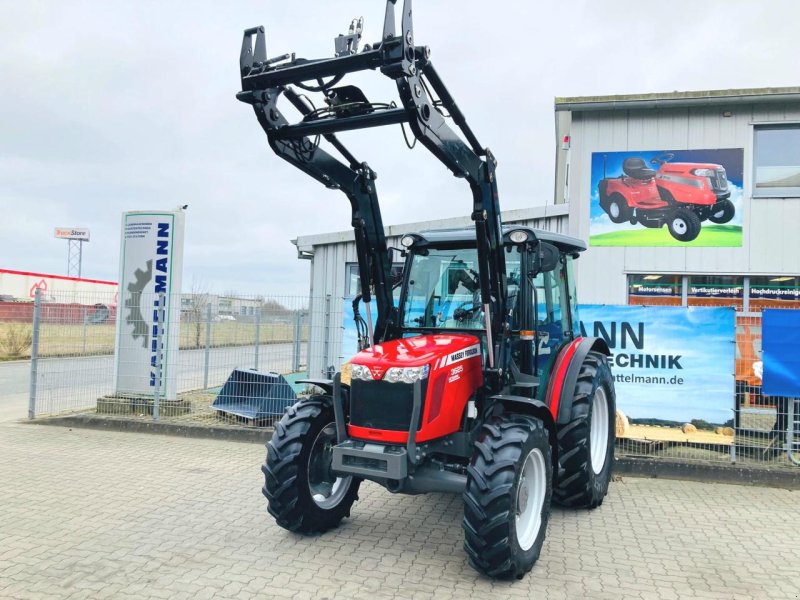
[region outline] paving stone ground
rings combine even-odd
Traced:
[[[800,598],[800,493],[777,489],[633,478],[613,483],[605,504],[593,512],[553,509],[542,557],[527,578],[516,582],[494,582],[472,571],[462,550],[461,497],[443,495],[395,496],[372,484],[364,484],[353,514],[339,529],[320,537],[298,537],[279,528],[266,513],[260,490],[263,445],[9,423],[0,424],[0,598],[317,598],[411,598],[444,600],[452,598],[631,598],[652,599],[717,598]]]

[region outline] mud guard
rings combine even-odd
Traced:
[[[590,351],[596,351],[610,357],[611,353],[605,339],[594,337],[578,337],[564,347],[556,359],[554,370],[549,383],[547,393],[547,403],[558,427],[567,424],[570,418],[573,393],[581,366],[584,360]]]

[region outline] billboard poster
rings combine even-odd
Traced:
[[[611,364],[617,395],[617,407],[631,423],[631,429],[626,436],[653,439],[671,439],[685,424],[692,424],[700,433],[715,434],[717,427],[732,427],[734,402],[735,310],[731,307],[692,307],[580,305],[581,334],[605,339],[612,352]]]
[[[153,396],[157,381],[157,365],[162,365],[159,393],[166,400],[176,400],[177,386],[177,360],[180,320],[180,297],[183,253],[184,213],[180,211],[143,211],[124,213],[122,221],[119,287],[119,306],[117,312],[115,387],[117,393]],[[159,303],[163,297],[164,307]]]
[[[779,396],[800,398],[800,357],[797,350],[800,346],[800,310],[784,309],[766,309],[762,312],[763,354],[763,393],[769,396]]]
[[[593,152],[591,163],[590,232],[589,242],[590,246],[643,246],[740,247],[742,243],[743,187],[743,148],[731,149],[659,150],[612,152]]]

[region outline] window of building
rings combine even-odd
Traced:
[[[765,126],[759,126],[755,128],[754,151],[754,177],[753,196],[772,197],[800,196],[800,124],[793,125]]]
[[[749,281],[749,311],[758,312],[766,308],[800,308],[800,277],[784,276],[750,276]]]
[[[689,306],[732,306],[742,312],[744,305],[744,278],[740,276],[721,276],[717,275],[697,276],[689,276],[687,300]]]
[[[360,277],[357,263],[348,263],[346,266],[346,293],[348,297],[354,297],[361,293],[360,282]],[[403,271],[404,263],[393,263],[391,269],[391,275],[393,279],[402,275]],[[400,288],[396,287],[393,293],[395,300],[399,299]]]
[[[664,274],[631,274],[628,279],[628,305],[657,306],[682,306],[682,284],[683,276]]]

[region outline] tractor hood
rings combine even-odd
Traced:
[[[380,380],[390,367],[414,367],[428,365],[434,369],[481,353],[479,338],[472,335],[453,333],[442,333],[417,336],[388,341],[362,351],[355,355],[351,361],[352,364],[368,366],[375,380]]]

